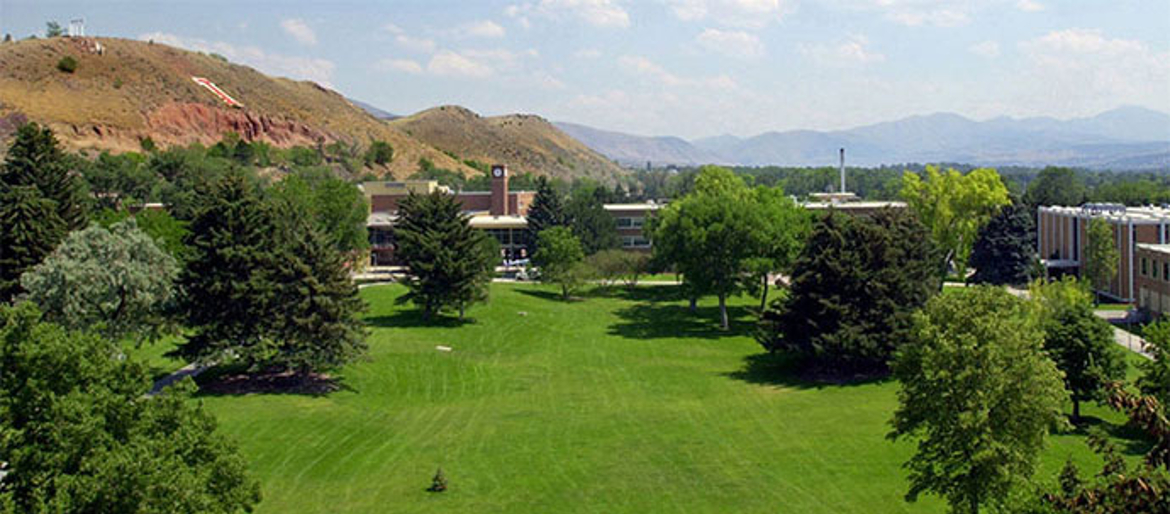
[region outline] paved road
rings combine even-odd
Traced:
[[[193,378],[213,366],[210,365],[202,365],[191,363],[160,379],[154,383],[151,390],[147,395],[148,397],[156,395],[169,386],[187,377]]]

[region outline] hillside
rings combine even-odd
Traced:
[[[363,146],[376,139],[391,143],[396,153],[387,170],[395,177],[405,177],[416,171],[419,158],[429,158],[436,166],[472,174],[476,171],[439,151],[386,125],[336,92],[311,82],[269,77],[249,67],[226,62],[223,58],[153,43],[113,38],[52,38],[0,44],[0,137],[5,137],[25,119],[50,125],[68,148],[120,151],[138,150],[140,138],[149,137],[162,146],[217,142],[226,131],[238,132],[245,140],[262,140],[281,147],[342,141]],[[241,103],[243,108],[230,108],[191,79],[204,76]],[[74,74],[57,70],[58,60],[69,55],[79,62]],[[93,51],[95,42],[105,48],[101,55]]]
[[[461,159],[475,160],[484,163],[506,162],[514,173],[526,172],[569,179],[580,177],[589,177],[607,182],[624,172],[618,165],[566,134],[544,119],[537,116],[517,114],[493,117],[483,117],[468,109],[457,106],[443,106],[430,109],[389,122],[391,126],[436,148],[453,153]]]

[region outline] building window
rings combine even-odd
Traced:
[[[1141,264],[1140,275],[1143,276],[1147,276],[1148,274],[1148,264],[1147,259],[1143,257],[1141,260]]]
[[[651,242],[643,236],[622,236],[622,246],[625,248],[647,248],[651,246]]]
[[[618,228],[639,228],[643,227],[645,218],[643,217],[618,217],[616,220],[616,224]]]
[[[1163,263],[1163,280],[1170,282],[1170,263]]]
[[[1153,260],[1155,261],[1152,261],[1152,278],[1157,279],[1159,275],[1159,263],[1157,260]]]

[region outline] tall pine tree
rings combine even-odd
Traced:
[[[1034,218],[1029,208],[1019,202],[1005,207],[982,228],[975,242],[970,264],[976,271],[971,278],[972,283],[985,283],[998,285],[1027,283],[1031,278],[1032,265],[1036,257],[1035,248]]]
[[[394,230],[398,243],[397,256],[410,269],[406,284],[411,292],[403,298],[414,303],[421,309],[423,317],[427,319],[447,308],[458,308],[462,317],[466,306],[483,296],[495,257],[486,251],[487,245],[483,240],[487,235],[470,227],[468,218],[462,214],[460,204],[450,195],[438,191],[425,195],[412,194],[399,203],[399,220]]]
[[[55,203],[43,197],[35,186],[16,186],[0,190],[0,302],[7,302],[22,291],[20,284],[21,275],[38,264],[52,252],[65,233],[65,224],[57,214]]]
[[[366,350],[364,326],[358,316],[366,307],[358,293],[358,289],[350,277],[343,254],[336,247],[335,242],[320,229],[305,206],[290,202],[279,202],[276,210],[278,221],[278,266],[274,271],[276,293],[272,314],[267,318],[273,322],[273,340],[277,341],[277,349],[266,364],[295,372],[303,377],[313,370],[336,368],[362,354]]]
[[[64,222],[66,232],[86,227],[88,200],[80,177],[71,172],[69,160],[63,152],[51,130],[31,122],[20,127],[8,151],[0,178],[0,183],[7,187],[26,186],[35,186],[42,196],[54,202],[58,217]]]
[[[253,366],[271,352],[263,348],[267,328],[265,324],[275,298],[274,267],[276,250],[272,248],[274,223],[257,185],[241,172],[234,172],[216,180],[203,189],[185,242],[191,249],[191,257],[178,281],[185,293],[184,308],[187,324],[195,333],[179,349],[179,353],[189,359],[212,361],[220,359],[227,350]]]
[[[534,254],[537,249],[536,244],[539,232],[552,227],[569,225],[569,217],[565,204],[565,200],[552,184],[544,176],[537,178],[537,191],[527,215],[527,236],[529,255]]]

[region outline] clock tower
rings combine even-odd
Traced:
[[[494,216],[505,216],[510,214],[509,209],[508,171],[506,166],[502,164],[496,164],[491,166],[491,199],[490,214]]]

